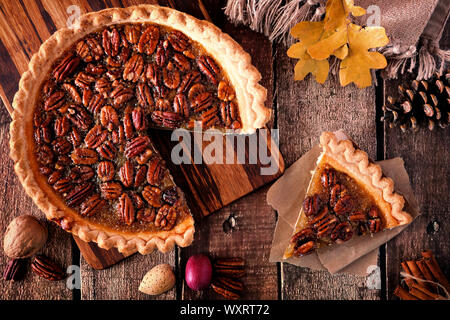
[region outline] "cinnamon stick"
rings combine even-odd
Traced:
[[[422,255],[427,266],[432,274],[439,284],[441,284],[448,291],[450,291],[450,284],[449,282],[443,273],[436,260],[433,254],[430,250],[422,251]]]
[[[415,295],[414,293],[420,291],[421,292],[432,299],[436,300],[443,299],[444,299],[444,297],[428,290],[422,286],[416,284],[415,283],[410,291],[410,294]],[[414,292],[413,291],[414,289]]]
[[[437,292],[437,284],[435,284],[437,280],[434,277],[427,266],[423,259],[419,260],[417,260],[416,263],[421,272],[426,280],[429,281],[433,282],[433,285],[432,283],[428,283],[428,285],[431,289],[433,292]]]
[[[416,263],[416,261],[406,261],[406,263],[408,267],[412,274],[415,278],[425,280],[425,278],[424,276],[418,267],[418,266]],[[425,282],[421,282],[416,280],[417,284],[429,290],[433,289]]]
[[[418,300],[418,298],[412,295],[406,290],[401,286],[399,285],[394,291],[394,295],[395,295],[401,299],[402,300]]]
[[[406,274],[413,276],[413,275],[406,262],[401,262],[402,269],[403,269]],[[410,278],[405,278],[405,281],[408,287],[411,288],[412,286],[415,282],[416,281]]]

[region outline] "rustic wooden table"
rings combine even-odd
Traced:
[[[422,213],[405,231],[379,249],[378,269],[373,275],[375,282],[369,282],[366,277],[343,274],[335,275],[293,266],[289,264],[267,262],[278,214],[266,203],[268,185],[197,222],[195,242],[189,248],[178,248],[167,254],[156,252],[146,256],[136,254],[106,270],[94,270],[85,262],[71,236],[52,223],[47,223],[50,238],[43,252],[65,266],[74,265],[80,266],[81,278],[81,289],[69,290],[64,281],[54,282],[43,280],[30,272],[20,284],[1,281],[0,299],[152,299],[136,290],[143,276],[152,266],[163,262],[173,265],[178,277],[176,288],[154,299],[181,299],[185,300],[218,299],[217,295],[210,290],[195,292],[189,289],[182,280],[184,267],[188,256],[197,253],[206,253],[212,256],[241,256],[247,261],[247,273],[243,280],[246,288],[244,299],[392,299],[393,291],[399,282],[400,262],[405,259],[416,258],[422,249],[432,249],[447,276],[450,269],[449,225],[448,220],[450,212],[449,187],[450,131],[439,129],[433,132],[423,131],[416,133],[403,134],[398,130],[390,130],[378,120],[382,115],[381,107],[387,95],[396,90],[396,83],[405,79],[378,82],[378,86],[360,90],[351,85],[342,89],[332,80],[321,86],[310,79],[300,82],[293,82],[294,61],[286,56],[286,47],[270,43],[265,37],[242,26],[235,27],[226,20],[222,10],[225,1],[203,0],[214,23],[228,33],[250,53],[263,78],[262,83],[268,90],[268,105],[274,108],[274,117],[271,126],[280,130],[280,149],[287,167],[318,142],[321,131],[343,129],[374,159],[379,160],[395,157],[403,158]],[[146,2],[135,0],[105,0],[23,1],[11,11],[12,1],[0,0],[0,94],[7,104],[11,102],[18,87],[18,82],[27,62],[43,41],[64,24],[70,14],[66,9],[71,5],[77,5],[83,13],[110,7],[120,7]],[[4,185],[0,200],[0,234],[2,235],[13,217],[23,214],[31,214],[43,218],[42,214],[25,193],[13,171],[13,164],[8,156],[9,126],[10,116],[3,104],[0,109],[0,170]],[[173,2],[178,10],[187,12],[199,18],[204,18],[196,1],[158,1],[162,6]],[[229,232],[224,233],[223,224],[231,215],[235,217],[237,226]],[[7,258],[0,254],[0,270],[6,266]],[[442,42],[448,43],[448,31]]]

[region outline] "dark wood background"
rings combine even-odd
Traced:
[[[450,129],[403,134],[398,130],[390,130],[378,120],[382,115],[381,107],[387,95],[394,94],[398,83],[406,81],[406,77],[393,81],[378,81],[378,86],[360,90],[351,85],[342,89],[335,81],[329,80],[322,86],[309,79],[301,82],[293,82],[294,61],[286,56],[286,47],[270,43],[265,37],[242,26],[234,26],[225,19],[222,9],[226,1],[203,0],[213,22],[234,38],[252,55],[253,61],[263,76],[262,84],[269,90],[269,104],[273,104],[274,116],[271,126],[280,130],[280,150],[288,167],[318,142],[321,131],[343,129],[374,159],[381,160],[399,156],[403,158],[423,214],[397,237],[379,249],[378,272],[374,275],[376,285],[370,284],[367,277],[344,274],[332,275],[322,271],[313,271],[283,263],[269,263],[268,258],[277,214],[266,202],[267,185],[211,215],[196,222],[195,242],[188,248],[178,249],[166,254],[155,252],[146,256],[134,255],[106,270],[94,270],[84,260],[70,235],[48,222],[49,241],[42,251],[64,266],[79,265],[81,272],[81,290],[69,290],[64,281],[48,282],[29,272],[23,282],[13,283],[1,280],[0,299],[216,299],[220,298],[211,290],[192,292],[183,281],[184,268],[188,257],[196,253],[206,253],[212,257],[241,256],[247,261],[247,274],[243,279],[246,289],[244,299],[391,299],[393,290],[400,280],[400,261],[416,258],[423,249],[433,250],[445,273],[449,276],[450,264],[449,227],[450,201],[448,197],[450,176],[449,163]],[[0,0],[0,96],[10,103],[18,87],[18,82],[27,62],[43,41],[64,24],[68,16],[67,7],[74,4],[79,6],[82,13],[116,6],[120,7],[146,2],[133,0],[75,1],[20,0],[19,9],[11,10],[12,1]],[[0,235],[4,232],[11,219],[22,214],[32,214],[44,220],[43,215],[26,195],[14,173],[12,161],[8,158],[9,124],[10,118],[5,106],[0,105],[0,172],[4,182],[4,189],[0,198]],[[170,263],[179,277],[175,289],[157,297],[151,297],[140,293],[137,289],[142,278],[149,269],[160,263]],[[177,9],[204,18],[196,1],[173,1]],[[223,223],[231,216],[236,218],[236,227],[224,233]],[[0,254],[0,271],[4,269],[8,259]],[[446,46],[449,42],[448,31],[442,42]],[[162,5],[167,5],[168,1],[158,1]]]

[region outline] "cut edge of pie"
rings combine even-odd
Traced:
[[[412,219],[411,215],[403,210],[405,205],[405,201],[404,197],[394,191],[394,182],[391,178],[384,176],[381,167],[370,160],[367,153],[357,148],[352,141],[339,139],[333,132],[323,132],[320,138],[320,144],[322,151],[318,159],[305,195],[305,199],[310,195],[312,187],[313,179],[320,167],[329,167],[348,176],[366,193],[371,196],[377,208],[382,220],[383,224],[382,230],[390,229],[410,223]],[[308,219],[305,213],[304,205],[301,207],[291,238],[303,230],[309,228]],[[285,251],[283,258],[287,259],[293,256],[295,244],[291,241]]]
[[[133,233],[116,230],[85,220],[59,198],[45,181],[38,171],[33,150],[33,114],[40,88],[55,61],[68,49],[85,36],[103,27],[115,24],[138,23],[148,22],[166,26],[184,33],[193,40],[199,42],[221,65],[228,73],[229,80],[235,88],[242,125],[240,133],[251,133],[264,126],[271,116],[271,110],[265,107],[266,89],[259,84],[261,75],[251,63],[251,57],[231,37],[223,33],[214,25],[206,21],[202,21],[181,12],[167,8],[150,5],[141,5],[125,8],[113,8],[86,14],[80,17],[77,27],[60,29],[41,45],[38,52],[31,58],[28,69],[22,76],[19,83],[19,89],[13,100],[14,111],[10,125],[10,156],[14,162],[14,169],[26,192],[46,215],[49,220],[57,222],[63,228],[85,241],[95,241],[101,248],[108,249],[115,247],[124,254],[130,254],[137,251],[142,254],[148,254],[156,248],[163,252],[171,250],[175,244],[183,247],[192,244],[195,230],[193,218],[190,214],[170,231],[145,232]]]

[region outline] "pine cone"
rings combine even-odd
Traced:
[[[448,126],[450,119],[450,110],[449,106],[450,98],[450,90],[449,86],[450,76],[450,70],[448,70],[442,75],[436,74],[433,78],[427,81],[423,80],[413,80],[410,87],[406,88],[401,85],[398,86],[399,96],[396,100],[390,96],[387,99],[388,103],[383,107],[384,115],[381,120],[389,124],[391,128],[397,126],[404,132],[410,129],[417,131],[422,127],[427,126],[429,130],[433,130],[437,125],[444,129]]]

